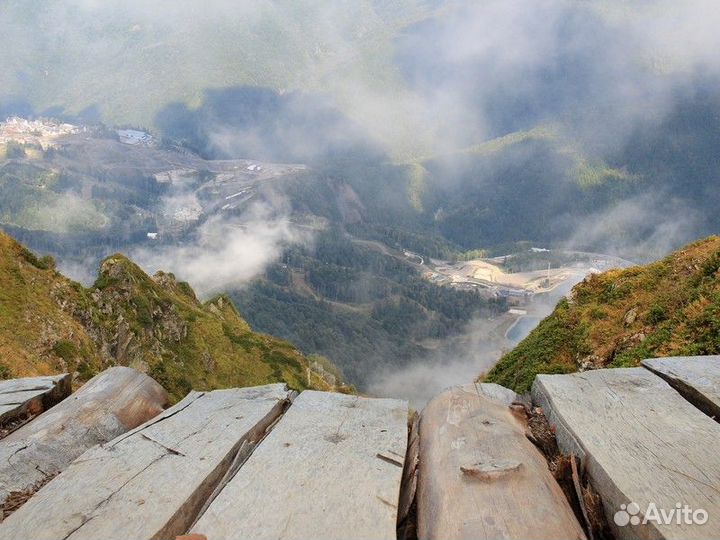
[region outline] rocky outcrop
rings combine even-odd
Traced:
[[[205,303],[201,302],[187,283],[180,282],[170,273],[158,272],[152,278],[121,254],[113,255],[102,262],[97,280],[91,288],[85,288],[60,275],[49,262],[40,259],[0,232],[0,286],[8,297],[0,311],[0,342],[4,343],[5,356],[0,359],[0,378],[70,372],[80,381],[85,381],[107,367],[117,365],[128,366],[151,375],[168,390],[173,401],[179,400],[192,388],[206,389],[285,382],[295,389],[315,388],[323,390],[343,386],[333,375],[313,372],[309,360],[287,343],[271,337],[254,333],[225,296],[218,296]]]

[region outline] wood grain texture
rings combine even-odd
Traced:
[[[75,393],[0,441],[0,504],[4,502],[10,492],[28,490],[45,479],[65,469],[69,464],[90,447],[107,442],[162,412],[168,396],[160,385],[146,375],[125,367],[113,367],[101,373],[89,381]]]
[[[68,396],[72,392],[71,384],[72,378],[70,374],[14,379],[0,381],[0,424],[28,414],[38,414],[54,405]]]
[[[496,387],[483,392],[482,385],[467,385],[452,388],[432,400],[422,412],[420,424],[420,469],[418,485],[418,537],[425,539],[517,539],[584,538],[584,534],[563,493],[549,471],[545,458],[526,437],[524,417],[515,414],[507,405],[510,396],[503,392],[498,396]]]
[[[402,478],[398,510],[398,539],[403,540],[417,537],[416,528],[416,515],[414,511],[413,505],[415,501],[417,489],[417,480],[419,460],[419,414],[413,413],[409,426],[408,444],[405,459]]]
[[[305,390],[294,402],[288,411],[194,526],[192,532],[202,534],[213,540],[245,538],[262,539],[351,539],[396,539],[397,505],[408,435],[407,426],[408,405],[404,401],[368,398]]]
[[[289,392],[283,383],[261,387],[207,392],[192,392],[184,400],[142,426],[106,444],[90,449],[35,495],[32,499],[0,525],[0,537],[6,539],[104,539],[131,538],[136,540],[154,538],[170,539],[185,532],[243,444],[262,437],[268,425],[282,413]]]
[[[516,402],[524,402],[523,398],[514,391],[495,383],[474,383],[459,386],[461,389],[468,392],[476,392],[485,398],[499,403],[508,406]]]
[[[542,407],[551,425],[555,426],[559,446],[564,453],[580,456],[594,486],[602,497],[606,515],[617,538],[720,538],[720,456],[717,451],[720,434],[720,425],[695,408],[659,377],[644,368],[606,369],[569,375],[539,375],[534,383],[532,395],[535,402]],[[622,505],[633,502],[639,504],[641,520],[651,502],[667,512],[675,508],[677,503],[708,511],[710,518],[706,525],[648,524],[616,526],[612,518]]]
[[[664,379],[696,407],[716,420],[720,422],[720,356],[703,356],[701,357],[678,357],[643,360],[642,365]]]

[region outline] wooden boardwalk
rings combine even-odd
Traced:
[[[559,446],[565,453],[578,455],[587,469],[593,485],[602,497],[608,521],[617,538],[720,538],[720,454],[716,451],[720,438],[720,425],[685,399],[660,377],[643,368],[599,370],[569,375],[539,375],[533,387],[533,400],[542,406],[550,422],[555,428]],[[632,502],[636,505],[638,519],[642,521],[652,505],[667,512],[675,510],[677,505],[707,512],[710,518],[706,524],[646,522],[636,525],[623,523],[622,515],[618,516],[619,524],[615,523],[615,513],[624,511]]]
[[[15,379],[0,381],[0,426],[19,417],[36,415],[51,407],[71,394],[71,377],[69,373],[51,376]]]
[[[161,413],[165,395],[155,382],[129,368],[112,368],[0,441],[0,495],[26,490],[60,472],[0,524],[0,539],[170,539],[190,533],[214,540],[233,538],[394,538],[417,531],[419,538],[589,538],[582,510],[569,490],[564,493],[549,470],[546,458],[528,437],[527,399],[496,385],[475,384],[453,387],[431,401],[420,415],[409,416],[407,402],[311,391],[294,394],[281,385],[190,393],[182,402]],[[532,393],[533,406],[541,408],[563,454],[578,456],[580,466],[601,501],[599,508],[616,538],[720,538],[720,422],[720,357],[652,359],[637,368],[600,370],[574,374],[537,376]],[[45,408],[58,396],[42,401]]]
[[[469,385],[450,389],[431,401],[422,413],[420,429],[420,470],[417,502],[418,518],[418,537],[425,539],[485,539],[512,538],[543,539],[556,538],[579,539],[585,536],[562,491],[550,473],[546,459],[525,435],[526,427],[523,416],[515,414],[508,406],[508,391],[500,392],[490,386]],[[487,395],[496,396],[497,402]]]
[[[708,356],[704,357],[687,357],[661,358],[643,361],[642,365],[664,379],[687,399],[705,413],[720,421],[720,356]]]
[[[209,393],[193,392],[175,406],[136,429],[108,443],[89,450],[0,526],[0,538],[54,539],[171,538],[186,531],[244,444],[259,440],[267,428],[280,414],[289,396],[285,386],[281,384],[258,388],[214,391]]]
[[[395,537],[400,486],[408,436],[408,404],[400,400],[373,399],[322,392],[306,391],[299,396],[280,422],[210,506],[192,530],[215,540],[244,538],[263,539],[334,539],[338,538],[379,539]]]
[[[64,400],[0,441],[0,505],[13,492],[27,491],[63,470],[81,454],[94,446],[111,440],[160,413],[167,402],[167,395],[160,385],[149,377],[127,367],[113,367],[91,379],[77,392]]]

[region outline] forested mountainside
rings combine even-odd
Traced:
[[[0,232],[0,377],[7,378],[77,371],[79,381],[84,381],[110,365],[127,365],[148,373],[168,390],[173,400],[181,399],[189,390],[256,385],[282,381],[297,389],[311,388],[326,389],[342,385],[339,374],[332,365],[320,358],[308,359],[288,343],[252,331],[226,296],[217,296],[202,304],[187,283],[177,281],[172,274],[160,273],[151,278],[123,255],[114,255],[103,261],[96,283],[87,289],[56,272],[52,258],[39,258],[5,234]]]
[[[289,340],[303,351],[330,357],[355,384],[363,384],[375,369],[398,367],[429,354],[431,345],[462,332],[467,322],[477,316],[492,316],[505,311],[505,301],[474,293],[439,287],[422,277],[423,271],[402,253],[405,247],[448,257],[460,256],[461,250],[439,236],[412,231],[412,223],[400,230],[390,218],[383,226],[373,210],[370,216],[363,200],[373,196],[343,179],[361,171],[358,162],[332,165],[312,167],[245,160],[204,159],[198,154],[170,144],[129,145],[121,142],[116,132],[101,126],[67,128],[76,131],[59,137],[33,136],[33,130],[55,130],[57,122],[28,122],[17,119],[3,125],[15,137],[34,142],[0,144],[0,224],[10,233],[40,253],[50,253],[88,284],[88,269],[116,250],[136,255],[137,262],[155,270],[169,264],[186,279],[195,280],[204,295],[225,289],[256,329]],[[277,257],[261,278],[243,285],[245,255],[226,250],[227,242],[247,227],[260,231],[277,220],[288,225],[278,226]],[[272,208],[281,199],[280,211],[247,219],[257,208]],[[232,243],[240,250],[253,238],[249,232]],[[207,248],[207,237],[217,239]]]
[[[554,0],[543,6],[511,2],[448,0],[361,1],[339,5],[329,0],[258,2],[249,7],[216,0],[199,13],[193,1],[177,2],[173,16],[137,0],[116,6],[89,2],[45,0],[29,9],[23,1],[11,0],[0,15],[0,44],[13,51],[0,75],[0,114],[63,117],[81,122],[144,126],[160,139],[175,142],[209,157],[312,164],[314,171],[301,179],[303,184],[318,183],[304,194],[319,197],[315,210],[330,206],[342,186],[351,185],[366,211],[360,215],[377,233],[414,238],[431,235],[457,249],[482,249],[520,240],[549,243],[571,242],[575,247],[645,260],[718,230],[715,145],[720,137],[718,71],[706,48],[676,38],[701,23],[702,1],[693,0],[682,5],[666,0],[630,4],[617,0]],[[120,224],[114,218],[119,197],[146,207],[136,188],[113,185],[82,192],[83,222],[71,224],[93,230]],[[30,212],[10,211],[24,229],[39,228]],[[663,218],[669,210],[684,211],[680,228]],[[54,188],[80,192],[70,174]],[[44,171],[2,171],[10,177],[43,176]],[[155,200],[164,194],[153,183],[139,187]],[[134,169],[104,171],[110,182]],[[153,218],[124,211],[132,223]],[[542,10],[547,22],[540,25],[536,10]],[[666,37],[660,29],[674,28],[678,31]],[[122,60],[109,52],[123,50]],[[597,226],[611,219],[613,227]]]
[[[720,231],[720,159],[720,67],[716,54],[718,35],[706,1],[528,0],[362,0],[340,3],[328,0],[234,2],[178,0],[172,10],[139,0],[116,4],[78,0],[6,1],[0,13],[0,46],[9,51],[0,75],[0,115],[73,123],[69,134],[35,145],[33,125],[20,137],[0,136],[0,225],[38,253],[52,253],[65,270],[89,268],[115,251],[129,253],[145,270],[168,269],[206,295],[219,285],[242,308],[254,328],[292,341],[305,352],[329,355],[356,382],[379,366],[397,366],[426,358],[439,343],[463,333],[469,320],[493,317],[507,308],[502,302],[420,280],[425,270],[404,260],[405,251],[440,262],[526,252],[530,247],[608,254],[639,262],[651,261],[686,243]],[[142,140],[125,142],[115,129],[142,130]],[[243,243],[255,249],[237,256]],[[191,271],[201,266],[224,272]]]
[[[528,391],[537,373],[563,373],[609,367],[628,367],[637,365],[645,358],[686,355],[720,355],[720,237],[714,236],[691,244],[652,264],[591,275],[575,287],[569,297],[560,301],[554,312],[488,373],[484,380],[501,384],[521,392]]]
[[[398,251],[377,242],[359,240],[336,228],[317,233],[314,246],[289,248],[279,263],[271,265],[263,277],[230,294],[254,327],[289,340],[305,351],[312,351],[331,358],[353,383],[363,386],[381,371],[405,367],[432,355],[434,346],[461,333],[468,321],[476,317],[493,317],[507,311],[505,298],[490,298],[479,290],[469,291],[438,285],[422,277],[422,272]]]

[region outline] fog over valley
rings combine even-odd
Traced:
[[[319,364],[337,366],[339,378],[368,394],[409,398],[417,408],[448,385],[471,381],[489,370],[588,275],[656,260],[688,243],[720,231],[720,56],[720,12],[711,0],[482,0],[355,0],[172,1],[6,0],[0,8],[0,46],[5,52],[0,78],[0,228],[41,255],[53,255],[60,270],[90,288],[103,258],[122,252],[148,273],[170,272],[191,286],[203,302],[225,292],[253,330],[285,339]]]

